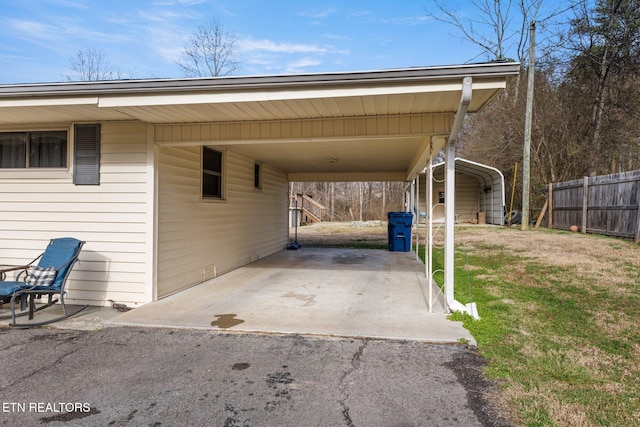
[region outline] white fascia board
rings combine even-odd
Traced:
[[[99,99],[96,95],[91,97],[64,97],[56,98],[58,97],[44,98],[28,98],[14,99],[0,100],[0,108],[13,107],[31,107],[54,106],[67,106],[90,105],[98,105]]]
[[[145,95],[109,96],[100,97],[98,107],[120,107],[197,104],[209,104],[243,102],[261,102],[294,100],[327,98],[409,94],[415,93],[452,92],[461,90],[463,83],[459,80],[451,83],[380,86],[373,86],[346,88],[342,87],[338,88],[282,90],[259,90],[235,91],[183,94],[172,93],[168,94]]]
[[[507,84],[506,80],[473,80],[472,85],[473,90],[484,90],[501,89],[505,89]]]

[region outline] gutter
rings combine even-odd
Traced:
[[[472,302],[465,305],[454,299],[454,285],[455,281],[454,260],[454,235],[455,203],[450,202],[450,197],[455,195],[455,146],[471,101],[472,95],[472,77],[466,76],[463,80],[462,92],[460,101],[445,150],[445,194],[447,199],[445,202],[445,232],[444,277],[445,299],[448,309],[453,312],[458,311],[468,314],[479,320],[475,303]]]
[[[301,88],[348,85],[396,85],[400,83],[441,80],[449,80],[467,76],[479,78],[501,78],[517,75],[521,64],[509,62],[491,62],[475,64],[428,67],[420,67],[370,71],[317,73],[281,75],[247,76],[197,78],[182,78],[150,79],[79,82],[18,84],[0,85],[0,98],[20,97],[68,96],[107,94],[133,94],[208,91],[223,91],[255,89]]]

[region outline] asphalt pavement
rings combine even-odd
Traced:
[[[474,348],[460,344],[442,345],[412,341],[302,336],[296,335],[227,333],[215,331],[160,328],[110,327],[92,331],[49,329],[18,329],[0,328],[1,356],[3,373],[0,377],[0,425],[97,426],[232,426],[464,426],[503,425],[483,399],[490,385],[478,375],[483,363]]]

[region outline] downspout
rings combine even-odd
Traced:
[[[454,264],[454,241],[455,199],[455,146],[471,101],[472,95],[472,77],[464,77],[462,84],[462,94],[451,131],[445,149],[445,198],[445,231],[444,276],[445,298],[448,309],[452,312],[458,311],[470,314],[475,318],[479,318],[475,309],[475,303],[470,303],[465,305],[454,299],[454,283],[455,279]]]

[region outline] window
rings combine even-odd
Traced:
[[[254,172],[254,188],[257,189],[262,189],[262,170],[261,163],[255,163]]]
[[[0,133],[0,168],[67,168],[67,131],[35,131],[33,132],[4,132]]]
[[[202,196],[205,198],[211,198],[222,199],[223,197],[222,167],[223,159],[223,153],[207,147],[203,147],[202,156]]]
[[[445,203],[445,192],[442,191],[438,193],[438,203],[443,204]]]

